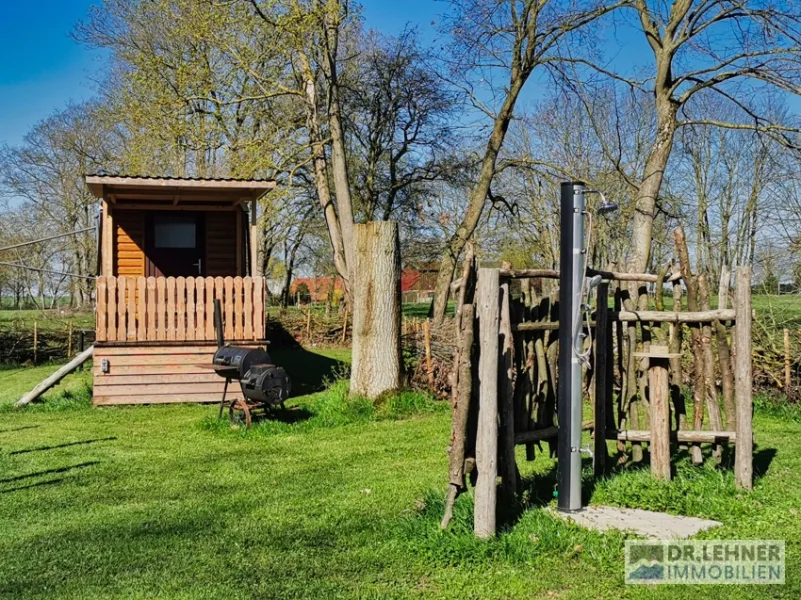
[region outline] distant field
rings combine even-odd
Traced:
[[[71,320],[75,329],[94,329],[94,313],[56,309],[51,311],[31,310],[0,310],[0,329],[15,326],[19,328],[32,328],[35,321],[41,329],[65,329]],[[775,321],[780,324],[796,322],[801,327],[801,295],[753,295],[753,306],[759,317],[772,314]],[[431,303],[408,303],[403,305],[403,314],[408,317],[425,318],[428,314]],[[293,306],[283,310],[279,307],[272,306],[267,308],[267,313],[272,316],[277,316],[284,312],[289,314],[306,313],[308,306],[297,307]],[[666,309],[672,309],[672,298],[666,294],[663,301]],[[322,313],[326,310],[323,305],[315,305],[311,307],[314,314]],[[718,308],[718,296],[712,296],[711,301],[712,308]],[[448,314],[454,314],[455,302],[451,301],[448,305]],[[686,295],[683,307],[686,311]],[[339,309],[334,309],[331,313],[336,314]]]

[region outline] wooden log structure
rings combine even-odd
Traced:
[[[582,429],[593,432],[595,477],[604,476],[609,459],[607,441],[615,441],[622,461],[642,459],[642,444],[648,444],[653,476],[670,481],[672,448],[689,445],[694,463],[702,463],[701,444],[714,445],[713,456],[725,445],[736,446],[735,476],[738,488],[751,489],[753,476],[751,329],[751,273],[749,268],[738,268],[733,307],[728,309],[728,267],[721,271],[719,308],[711,309],[706,274],[692,275],[683,232],[675,232],[680,265],[667,264],[656,274],[588,270],[588,275],[601,274],[594,320],[588,327],[594,338],[593,355],[585,381],[593,407],[593,419],[582,423]],[[559,297],[547,292],[559,272],[549,269],[479,269],[475,299],[465,295],[475,278],[471,253],[458,286],[454,365],[451,377],[454,404],[449,473],[449,488],[442,528],[451,520],[455,497],[466,488],[466,474],[475,469],[471,478],[475,485],[474,534],[484,539],[496,534],[497,481],[500,475],[504,500],[515,496],[520,489],[514,447],[525,446],[527,459],[534,460],[534,446],[544,441],[553,447],[560,433],[550,404],[558,377],[552,357],[559,325],[554,308]],[[694,367],[691,372],[694,400],[692,425],[687,422],[682,387],[682,330],[691,330]],[[662,285],[672,284],[673,310],[664,310]],[[655,310],[649,310],[647,287],[635,283],[656,283]],[[687,289],[687,310],[682,310],[684,285]],[[614,285],[614,310],[610,309],[610,289]],[[719,387],[725,406],[717,404]],[[542,286],[533,284],[535,278],[546,280]],[[705,430],[704,414],[711,417]],[[522,280],[514,289],[513,280]]]
[[[498,269],[482,268],[479,271],[476,298],[478,310],[480,350],[479,367],[479,401],[476,446],[476,465],[478,476],[475,491],[474,524],[474,534],[480,538],[494,537],[496,531],[496,513],[497,491],[496,487],[498,447],[498,401],[499,327],[500,309],[499,302],[500,280]]]
[[[737,432],[723,431],[695,430],[681,430],[670,432],[670,440],[681,443],[706,443],[711,444],[726,441],[733,444],[737,442]],[[648,442],[652,441],[652,432],[649,430],[629,430],[623,431],[607,430],[605,433],[607,439],[612,440]]]
[[[751,267],[738,267],[736,273],[734,306],[740,317],[736,327],[735,338],[736,355],[735,360],[735,396],[737,416],[736,421],[736,433],[740,443],[736,445],[735,464],[735,481],[738,488],[751,490],[753,486],[753,431],[752,424],[753,410],[752,387],[753,383],[751,345]]]
[[[599,275],[604,279],[608,281],[621,281],[655,283],[658,281],[658,275],[647,273],[633,273],[604,271],[588,268],[586,271],[588,277]],[[532,278],[559,279],[561,273],[557,270],[549,269],[502,269],[500,272],[501,277],[515,279]],[[682,279],[681,274],[673,273],[665,282],[670,282]]]

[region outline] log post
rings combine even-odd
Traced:
[[[595,432],[601,432],[615,425],[612,416],[612,396],[613,358],[611,328],[611,322],[609,316],[609,282],[603,280],[597,289],[597,315],[595,368],[597,372],[595,378],[595,408],[594,412]],[[594,440],[594,476],[599,477],[604,474],[608,456],[605,436],[596,434]]]
[[[722,416],[718,399],[715,368],[715,361],[712,346],[712,325],[703,323],[701,330],[701,348],[704,360],[704,387],[706,395],[706,403],[711,429],[720,430],[724,429]],[[697,277],[696,282],[701,310],[710,310],[710,297],[706,275],[702,274]],[[713,455],[718,462],[722,456],[722,445],[716,443]]]
[[[499,356],[500,368],[498,374],[501,412],[500,413],[501,433],[502,481],[503,489],[507,499],[515,498],[517,491],[517,482],[518,474],[515,456],[514,390],[514,342],[512,332],[510,298],[510,286],[508,278],[500,285],[501,294],[500,317],[500,335],[502,339]]]
[[[670,425],[670,411],[668,370],[671,359],[678,358],[675,354],[670,353],[668,347],[652,345],[648,352],[636,353],[641,357],[647,357],[649,361],[649,368],[648,375],[650,395],[650,443],[649,447],[652,473],[657,479],[671,480]]]
[[[354,226],[355,242],[352,284],[353,321],[352,328],[353,341],[350,392],[373,399],[385,392],[396,390],[401,386],[401,348],[400,327],[401,323],[400,248],[397,222],[370,222]]]
[[[496,534],[496,512],[497,492],[496,487],[498,443],[498,367],[499,345],[499,269],[481,268],[478,276],[477,299],[479,326],[480,355],[479,362],[479,400],[476,448],[476,466],[478,473],[475,491],[474,526],[474,534],[480,538],[489,538]]]
[[[790,330],[786,328],[784,330],[784,353],[785,375],[785,391],[788,396],[791,392],[792,377],[791,376],[791,363],[790,338]]]
[[[736,427],[736,410],[734,398],[734,375],[732,371],[732,364],[731,347],[729,342],[727,329],[719,319],[713,322],[718,344],[718,361],[720,368],[721,382],[724,404],[726,429],[733,431]],[[723,263],[721,271],[718,296],[718,311],[727,309],[731,274],[729,266]]]
[[[38,322],[34,320],[33,329],[33,364],[36,365],[38,361]]]
[[[461,282],[454,321],[456,342],[453,357],[453,368],[451,375],[453,408],[451,442],[448,449],[449,459],[449,483],[444,512],[440,527],[446,529],[453,515],[453,508],[457,495],[466,489],[465,467],[468,445],[474,450],[474,437],[469,435],[468,430],[469,415],[471,414],[471,400],[474,394],[473,384],[474,372],[472,363],[475,319],[474,295],[475,275],[475,261],[473,243],[468,243],[463,268]],[[470,437],[472,444],[467,444]]]
[[[692,387],[693,393],[693,430],[702,430],[704,411],[705,387],[705,369],[700,326],[696,326],[691,329],[692,349],[694,362]],[[678,227],[674,232],[674,240],[680,263],[681,271],[687,290],[687,305],[689,311],[695,312],[699,310],[697,281],[693,276],[690,267],[689,255],[684,231],[682,227]],[[690,448],[693,463],[699,465],[703,463],[703,458],[700,446],[695,445]]]
[[[68,332],[67,355],[67,359],[70,359],[72,355],[73,339],[73,322],[69,320],[68,327]]]
[[[683,330],[681,324],[672,324],[670,329],[669,344],[669,352],[681,355],[670,361],[671,394],[675,416],[676,430],[686,429],[686,409],[682,387],[684,383],[681,357],[683,342]],[[681,282],[676,276],[680,277],[681,273],[680,267],[674,265],[673,277],[675,278],[673,284],[673,311],[682,311],[682,298],[683,294]]]
[[[423,323],[424,333],[424,346],[426,365],[426,370],[429,389],[434,390],[434,377],[432,361],[431,340],[430,323],[430,319],[426,318]]]
[[[735,337],[736,354],[735,365],[736,380],[735,385],[735,398],[737,410],[736,428],[737,440],[735,459],[735,480],[738,488],[751,490],[753,485],[752,377],[751,332],[752,317],[751,298],[751,267],[738,267],[736,274],[735,295],[735,308],[737,316],[737,323]]]

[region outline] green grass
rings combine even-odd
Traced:
[[[797,598],[801,595],[801,420],[798,412],[761,398],[756,415],[756,486],[751,495],[736,491],[731,472],[708,463],[699,470],[680,457],[674,482],[654,482],[647,469],[626,469],[592,485],[587,470],[585,489],[590,502],[654,509],[722,520],[724,526],[703,534],[709,538],[787,539],[787,585],[783,587],[631,587],[623,584],[623,533],[593,533],[555,519],[544,507],[553,501],[554,461],[540,453],[533,464],[518,456],[526,488],[523,505],[501,515],[502,531],[494,541],[477,541],[471,533],[472,501],[468,494],[458,500],[451,529],[440,532],[450,419],[447,407],[411,392],[373,404],[347,398],[341,383],[320,392],[322,382],[346,371],[347,351],[316,353],[298,351],[275,354],[290,370],[303,395],[293,398],[283,422],[262,423],[249,432],[215,423],[215,406],[183,406],[92,408],[86,403],[60,400],[58,391],[45,403],[26,410],[0,413],[0,598],[157,598],[161,599],[330,598],[496,598],[636,599]],[[13,379],[0,379],[6,397],[13,397]]]

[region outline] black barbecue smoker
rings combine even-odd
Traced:
[[[229,412],[229,419],[232,424],[244,423],[247,428],[251,427],[253,411],[262,410],[267,413],[277,406],[285,408],[284,403],[291,391],[291,380],[284,369],[275,365],[269,354],[262,348],[249,348],[227,345],[224,340],[220,301],[215,298],[214,307],[215,328],[217,336],[218,348],[214,355],[212,367],[219,376],[225,378],[225,385],[219,408],[219,418],[222,418],[223,411],[227,405]],[[227,399],[228,388],[230,381],[238,381],[242,392],[242,398]]]

